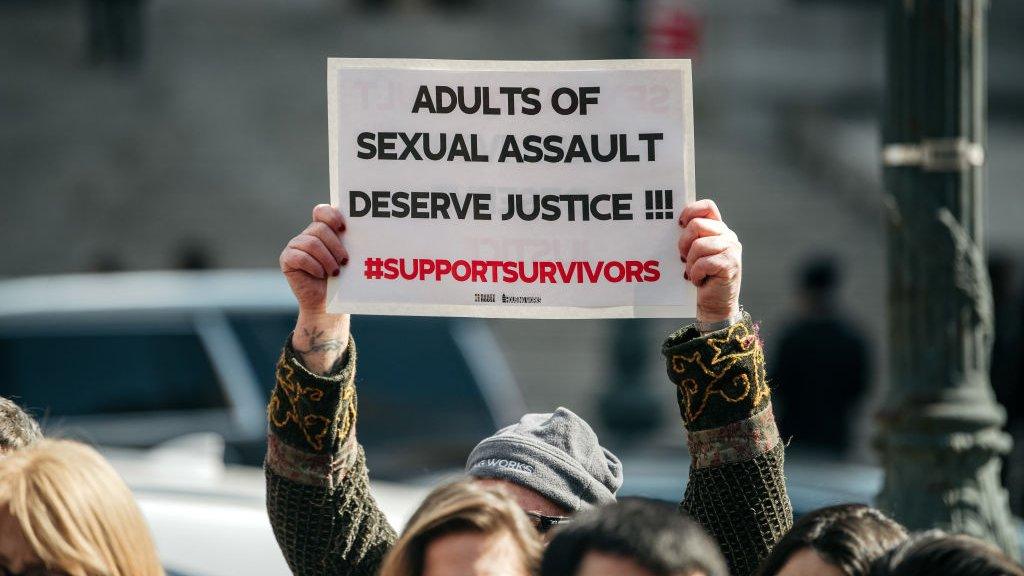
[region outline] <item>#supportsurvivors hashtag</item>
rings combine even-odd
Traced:
[[[413,259],[371,257],[364,259],[364,276],[367,280],[412,281],[432,281],[453,280],[457,282],[496,283],[594,284],[602,282],[614,283],[625,282],[632,283],[655,282],[660,279],[659,261],[655,260],[567,261],[534,261],[530,262],[501,260],[458,260],[417,258]]]

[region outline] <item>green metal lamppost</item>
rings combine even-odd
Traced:
[[[886,476],[878,504],[913,530],[937,527],[981,537],[1017,558],[1019,551],[1004,488],[1000,480],[1000,456],[1010,449],[1010,439],[1002,430],[1006,413],[995,401],[988,374],[994,322],[991,294],[984,253],[982,228],[986,110],[985,52],[987,0],[887,0],[888,74],[883,156],[889,211],[889,276],[891,388],[878,418],[882,429],[877,442]]]

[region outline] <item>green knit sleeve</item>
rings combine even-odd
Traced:
[[[305,369],[291,348],[290,337],[277,366],[277,381],[268,406],[268,449],[265,466],[267,489],[267,510],[276,537],[294,576],[374,575],[397,536],[370,493],[364,453],[355,438],[357,402],[354,380],[356,357],[355,344],[351,341],[343,359],[331,374],[319,377]]]
[[[784,447],[780,440],[770,401],[770,390],[766,381],[764,352],[755,325],[747,314],[743,321],[728,328],[703,335],[692,326],[679,330],[668,338],[663,347],[669,377],[675,386],[681,416],[686,427],[691,458],[690,476],[680,508],[702,524],[717,540],[734,576],[751,575],[777,541],[792,525],[792,511],[783,475]]]

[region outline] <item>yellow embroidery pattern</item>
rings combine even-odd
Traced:
[[[686,422],[692,422],[703,414],[712,396],[717,395],[727,402],[735,403],[750,399],[755,406],[770,395],[765,376],[763,350],[746,322],[731,326],[724,338],[708,337],[708,346],[714,353],[706,363],[701,350],[688,354],[671,356],[671,370],[682,377],[678,384],[683,397]],[[753,371],[740,370],[730,378],[733,368],[745,361],[752,363]],[[687,373],[693,369],[698,373],[687,378]],[[702,376],[704,384],[700,386],[696,377]],[[738,350],[727,352],[730,348]]]
[[[338,437],[339,441],[344,441],[349,435],[353,424],[356,420],[357,410],[355,399],[355,387],[351,382],[344,386],[342,393],[342,400],[345,411],[338,429]]]
[[[323,397],[323,391],[315,388],[302,386],[295,378],[295,368],[282,360],[279,364],[276,389],[268,405],[268,417],[272,425],[279,429],[283,429],[290,423],[294,423],[299,429],[310,446],[320,452],[323,448],[323,441],[329,429],[330,420],[324,416],[316,415],[301,415],[299,405],[304,397],[313,402],[319,402]],[[282,400],[287,401],[287,406],[282,406]]]

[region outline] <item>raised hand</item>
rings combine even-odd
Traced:
[[[714,201],[706,199],[686,205],[679,219],[679,224],[683,228],[678,244],[680,256],[685,263],[684,278],[695,285],[698,291],[697,320],[701,322],[717,322],[740,315],[739,300],[742,266],[742,246],[737,236],[724,222],[720,211]]]
[[[327,204],[320,204],[313,209],[312,222],[299,234],[290,240],[281,253],[279,260],[280,266],[299,305],[299,314],[295,330],[292,337],[292,345],[309,370],[319,373],[326,373],[341,356],[348,344],[350,319],[348,314],[328,314],[326,310],[326,294],[327,278],[340,274],[340,268],[348,264],[348,254],[341,241],[345,228],[345,222],[339,210]]]

